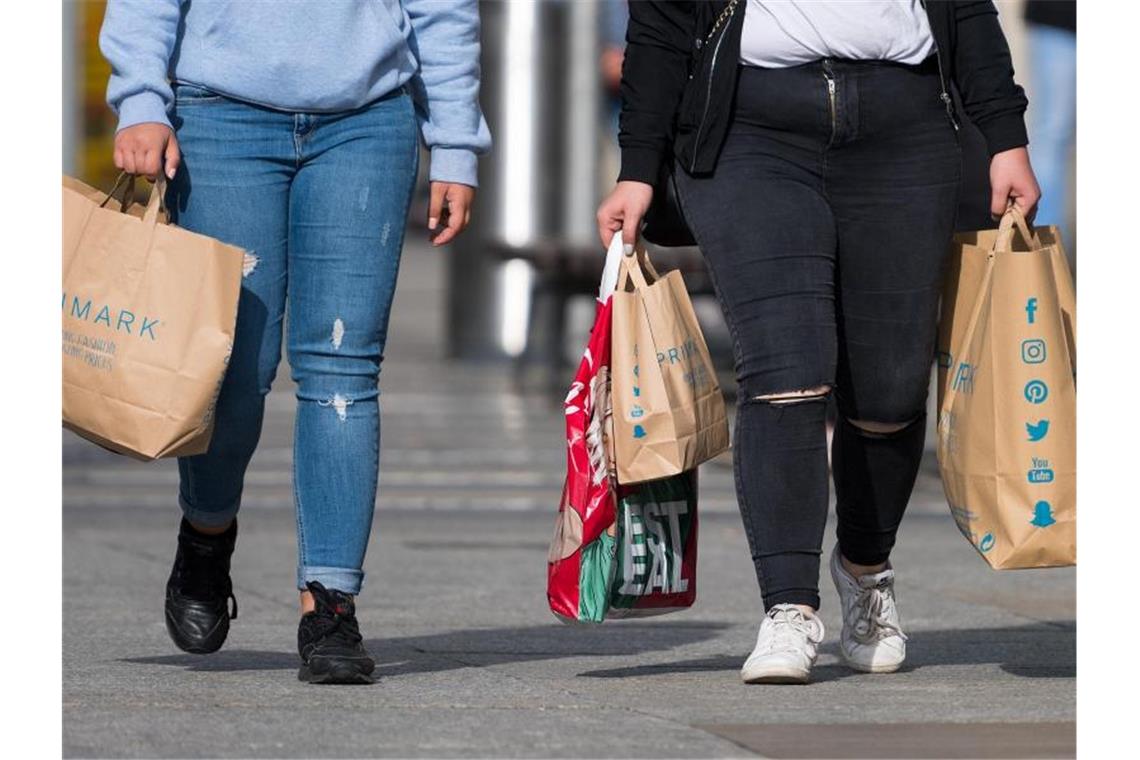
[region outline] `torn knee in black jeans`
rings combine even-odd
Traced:
[[[841,418],[853,429],[855,434],[872,439],[888,439],[906,436],[916,425],[924,425],[927,417],[925,409],[917,415],[903,422],[897,423],[886,423],[869,420],[857,420],[846,417]]]
[[[773,393],[755,394],[749,394],[742,391],[739,400],[740,404],[754,403],[775,406],[790,405],[804,403],[826,403],[831,394],[831,385],[822,384],[813,388]]]

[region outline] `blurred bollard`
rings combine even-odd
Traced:
[[[448,258],[448,355],[480,359],[515,357],[540,345],[551,351],[556,340],[548,332],[559,331],[563,304],[558,292],[533,304],[534,293],[543,296],[559,290],[559,264],[567,257],[601,250],[594,233],[594,213],[597,202],[601,99],[598,3],[593,1],[549,0],[482,1],[482,105],[495,141],[493,152],[481,161],[480,186],[470,229],[454,243]]]
[[[78,56],[80,33],[80,6],[75,3],[64,3],[62,7],[62,49],[63,53],[62,80],[62,125],[63,149],[62,154],[63,173],[74,176],[78,174],[78,154],[83,124],[79,111],[80,95],[77,81],[80,74]]]

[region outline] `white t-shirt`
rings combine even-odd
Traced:
[[[935,46],[927,16],[919,0],[746,0],[740,59],[745,64],[769,68],[789,67],[826,58],[890,61],[907,64],[918,64],[934,52]]]

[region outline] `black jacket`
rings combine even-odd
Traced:
[[[716,19],[728,5],[728,0],[631,0],[621,85],[622,109],[620,118],[621,180],[635,180],[655,184],[666,159],[673,154],[689,173],[699,174],[712,172],[731,119],[746,0],[740,0],[731,18],[710,36]],[[924,3],[938,52],[944,96],[951,119],[958,119],[947,92],[951,82],[958,88],[965,113],[985,137],[990,155],[1028,143],[1023,117],[1027,104],[1022,88],[1015,83],[1009,50],[991,0],[928,0]]]

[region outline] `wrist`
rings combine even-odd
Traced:
[[[130,96],[122,100],[118,107],[119,122],[116,132],[121,131],[129,127],[144,123],[153,123],[162,124],[173,131],[172,126],[168,117],[165,102],[159,94],[149,91],[143,91]]]
[[[433,183],[461,184],[474,188],[478,186],[477,175],[477,156],[473,151],[460,148],[432,147],[431,152],[429,179]]]

